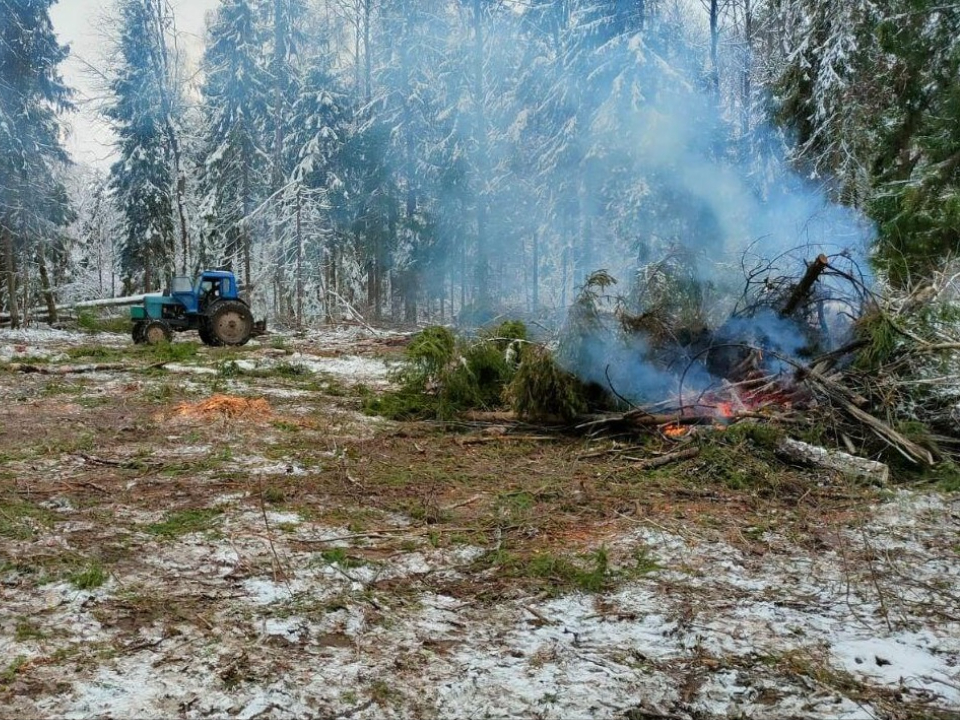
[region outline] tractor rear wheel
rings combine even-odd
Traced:
[[[212,346],[222,346],[223,343],[213,334],[210,328],[208,318],[202,318],[198,328],[198,333],[201,340],[205,345]]]
[[[146,323],[142,321],[135,321],[132,327],[131,335],[135,344],[142,344],[146,342],[143,333]]]
[[[235,300],[221,300],[213,305],[209,311],[207,326],[213,340],[220,344],[230,346],[237,346],[246,344],[250,338],[252,333],[254,322],[252,314],[249,308],[245,303]]]
[[[156,345],[163,341],[170,342],[173,337],[173,331],[169,324],[161,320],[154,320],[147,323],[143,328],[141,333],[145,343],[152,345]]]

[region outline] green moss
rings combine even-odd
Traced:
[[[147,526],[147,532],[162,538],[171,539],[184,535],[209,529],[222,513],[220,508],[199,508],[197,509],[190,509],[169,513],[164,520]]]
[[[930,470],[930,475],[935,481],[940,490],[953,493],[960,492],[960,467],[952,462],[942,462]]]
[[[439,413],[439,403],[435,395],[429,394],[425,391],[407,388],[402,388],[394,392],[389,392],[379,396],[369,395],[362,400],[362,407],[365,413],[372,415],[377,415],[400,421],[436,417]]]
[[[42,356],[24,355],[26,356],[20,356],[16,358],[16,364],[27,365],[41,365],[50,363],[50,357]],[[7,363],[3,364],[7,366]]]
[[[898,481],[903,483],[920,484],[939,491],[952,493],[960,491],[960,466],[951,460],[943,461],[932,467],[913,465],[902,458],[895,467],[895,476]]]
[[[159,363],[180,362],[196,357],[197,353],[201,346],[195,342],[190,341],[188,342],[161,342],[154,345],[145,345],[139,346],[146,355],[152,360]]]
[[[48,527],[56,520],[56,514],[40,506],[14,498],[0,498],[0,538],[6,538],[14,540],[28,540],[34,536],[38,527]]]
[[[119,361],[125,357],[125,353],[120,349],[99,345],[81,345],[81,346],[69,348],[65,351],[67,356],[72,360],[81,359],[88,359],[95,360],[99,362],[114,361]]]
[[[766,422],[762,423],[743,421],[728,427],[724,434],[724,439],[729,443],[738,445],[742,443],[749,443],[756,448],[773,451],[777,449],[786,436],[783,430],[772,423]]]
[[[22,619],[17,621],[14,633],[14,639],[18,642],[24,642],[43,639],[47,637],[37,624],[28,619]]]
[[[361,567],[367,564],[365,560],[349,555],[344,548],[337,547],[322,551],[320,555],[323,561],[327,564],[335,564],[345,569]]]
[[[19,655],[11,661],[7,667],[0,671],[0,684],[5,686],[11,684],[26,666],[28,662],[27,656]]]
[[[267,376],[291,378],[300,378],[312,375],[310,369],[301,363],[280,362],[265,372]]]
[[[551,594],[573,591],[596,593],[610,588],[619,574],[610,567],[608,553],[604,545],[593,552],[573,559],[547,552],[541,552],[528,556],[520,556],[501,549],[490,553],[480,559],[480,563],[496,567],[503,575],[513,578],[525,578],[537,581],[543,590]]]
[[[271,504],[279,504],[286,501],[286,492],[281,488],[273,486],[263,489],[262,496],[264,501]]]
[[[71,574],[69,578],[71,583],[78,589],[83,590],[89,590],[99,587],[105,583],[108,576],[101,564],[97,561],[94,561],[85,567]]]
[[[49,381],[44,385],[40,392],[41,397],[51,397],[59,395],[64,395],[79,394],[83,392],[83,388],[81,385],[66,381],[57,378]]]
[[[697,463],[701,465],[709,481],[721,483],[732,490],[767,493],[776,490],[781,484],[783,468],[770,449],[755,444],[751,438],[728,434],[733,427],[703,443]]]

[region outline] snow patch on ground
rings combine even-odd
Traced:
[[[214,376],[218,374],[218,370],[214,368],[192,365],[186,365],[175,363],[167,363],[162,367],[169,372],[183,374],[206,375],[212,375]]]
[[[384,385],[388,383],[389,365],[382,359],[349,355],[334,357],[325,357],[296,352],[278,357],[271,356],[259,357],[255,360],[237,361],[237,366],[246,371],[267,370],[285,366],[300,368],[309,373],[330,375],[344,382],[377,385]]]
[[[90,333],[41,327],[14,329],[0,329],[0,346],[9,344],[31,346],[58,345],[100,345],[116,347],[130,344],[129,336],[113,333]]]

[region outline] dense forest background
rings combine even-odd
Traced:
[[[49,23],[50,0],[0,0],[0,312],[16,326],[37,306],[162,289],[166,276],[215,266],[234,270],[260,312],[286,322],[331,321],[355,310],[371,320],[481,322],[503,312],[531,314],[567,306],[587,274],[601,267],[628,278],[652,262],[679,255],[735,267],[745,251],[772,256],[787,248],[828,244],[868,254],[877,277],[892,287],[909,286],[960,248],[960,4],[933,0],[458,0],[224,0],[209,19],[202,62],[194,69],[180,51],[173,14],[165,0],[118,0],[112,12],[110,60],[102,69],[105,115],[117,134],[116,160],[106,174],[72,163],[63,149],[63,120],[73,105],[58,68],[66,56]]]

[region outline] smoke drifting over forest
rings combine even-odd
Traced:
[[[729,112],[692,49],[681,42],[666,48],[657,28],[597,45],[594,57],[565,79],[565,94],[580,104],[571,114],[564,149],[550,148],[556,154],[586,149],[561,183],[569,183],[576,198],[579,223],[573,227],[561,212],[542,218],[537,233],[557,238],[560,253],[573,255],[573,285],[579,286],[592,271],[604,268],[620,283],[602,294],[607,301],[617,295],[625,311],[674,313],[695,328],[714,331],[721,322],[730,341],[753,342],[791,359],[807,345],[798,321],[766,309],[733,321],[727,320],[743,294],[749,272],[766,267],[787,276],[803,275],[804,263],[822,254],[840,257],[853,272],[869,275],[867,255],[875,236],[874,225],[859,212],[832,201],[825,186],[809,180],[790,166],[783,135],[763,117],[756,118],[745,134],[734,134]],[[655,364],[645,333],[625,334],[617,323],[596,319],[597,326],[569,330],[580,336],[573,351],[562,354],[569,368],[582,378],[614,389],[630,400],[660,398],[678,390],[682,374],[687,390],[704,388],[717,381],[703,365],[680,352]],[[499,210],[516,198],[523,202],[525,187],[542,156],[506,181]],[[848,322],[841,306],[827,307],[831,338],[844,340]],[[566,269],[544,278],[556,288],[553,296],[571,300]],[[534,87],[549,87],[549,77],[527,76]],[[770,356],[771,370],[789,368]],[[509,215],[522,217],[523,207],[506,210]],[[574,313],[571,324],[584,321]],[[502,251],[520,254],[515,246]]]
[[[116,0],[110,65],[105,68],[105,115],[116,133],[118,160],[101,183],[78,183],[92,195],[73,199],[80,215],[48,249],[60,299],[87,299],[107,286],[123,293],[159,288],[165,274],[217,266],[235,270],[262,312],[279,321],[333,320],[358,312],[371,321],[456,322],[469,327],[503,315],[560,317],[591,273],[604,268],[620,281],[616,289],[639,311],[638,281],[667,258],[702,285],[703,316],[715,322],[742,290],[743,268],[801,247],[793,262],[845,250],[862,259],[873,232],[855,211],[831,203],[821,186],[791,168],[790,143],[768,120],[780,106],[777,71],[806,11],[790,7],[790,19],[764,2],[724,4],[711,35],[702,4],[668,0],[627,3],[587,0],[509,4],[428,0],[390,0],[351,4],[297,0],[224,0],[209,17],[199,75],[185,71],[169,6],[140,0]],[[26,273],[36,240],[17,238]],[[79,259],[99,257],[96,279]]]

